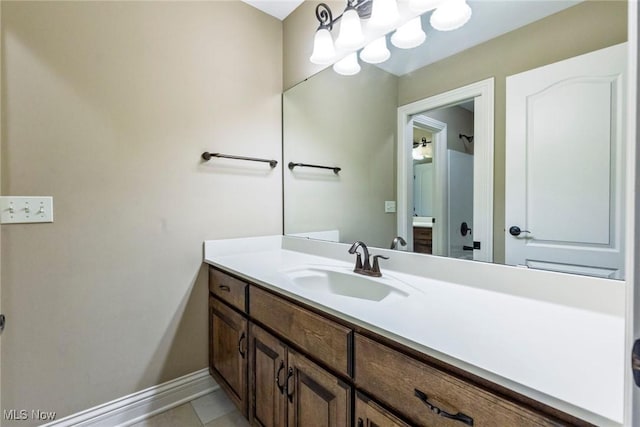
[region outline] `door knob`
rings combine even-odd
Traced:
[[[632,369],[634,380],[636,386],[640,387],[640,339],[635,341],[632,351]]]
[[[511,226],[509,229],[509,233],[513,236],[518,236],[522,233],[531,233],[530,231],[526,230],[521,230],[520,227],[516,226]]]
[[[472,230],[468,225],[466,222],[462,222],[461,226],[460,227],[460,232],[462,236],[468,236],[466,235],[472,232]]]

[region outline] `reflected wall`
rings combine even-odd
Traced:
[[[331,69],[325,70],[285,92],[283,102],[283,119],[285,234],[337,230],[342,243],[365,239],[369,246],[387,247],[395,235],[396,225],[396,213],[385,213],[385,200],[395,200],[396,187],[395,146],[397,93],[398,77],[366,64],[359,75],[350,77],[338,75]],[[311,168],[286,169],[288,162],[322,165],[342,168],[337,174],[330,170]]]

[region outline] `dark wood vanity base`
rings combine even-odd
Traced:
[[[439,426],[593,426],[584,421],[401,344],[273,291],[209,267],[210,371],[213,376],[252,425],[266,427],[347,426],[362,427]]]
[[[413,226],[413,242],[414,246],[413,251],[419,253],[432,254],[433,246],[433,232],[432,228],[428,227],[417,227]]]

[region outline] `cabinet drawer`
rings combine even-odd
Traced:
[[[464,425],[483,426],[550,426],[559,424],[527,409],[506,400],[383,345],[357,334],[355,338],[356,371],[355,384],[386,404],[397,409],[417,426],[442,426],[459,427]]]
[[[343,375],[351,376],[351,366],[350,362],[352,331],[348,328],[329,320],[253,286],[250,286],[250,313],[251,317],[287,339],[311,356]]]
[[[209,268],[209,290],[215,295],[226,302],[243,312],[246,312],[246,291],[248,284],[242,281],[213,268]]]
[[[355,415],[356,427],[411,427],[402,421],[370,399],[359,392],[356,392]]]

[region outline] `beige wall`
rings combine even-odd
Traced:
[[[286,234],[339,229],[341,242],[348,242],[363,239],[371,246],[388,247],[396,233],[396,214],[384,212],[384,200],[395,200],[395,146],[397,77],[367,64],[357,77],[340,76],[329,68],[284,93],[283,124],[284,163],[289,161],[342,167],[338,176],[329,171],[301,168],[292,172],[285,170],[284,180],[285,198],[285,230]],[[353,121],[354,114],[363,119]]]
[[[627,33],[626,2],[621,0],[599,1],[589,0],[561,12],[401,77],[398,84],[398,105],[402,105],[491,77],[495,77],[494,240],[494,260],[501,263],[504,259],[504,252],[505,110],[505,78],[509,75],[626,41]],[[312,48],[312,38],[316,27],[314,10],[316,1],[307,1],[285,21],[284,30],[284,88],[288,87],[312,75],[317,69],[309,65],[308,57]]]
[[[474,131],[474,113],[459,106],[453,106],[430,111],[424,115],[428,117],[447,124],[447,148],[465,153],[473,154],[473,145],[466,144],[458,137],[461,133],[467,135],[473,135]]]
[[[2,337],[2,408],[54,410],[61,417],[191,372],[207,367],[207,295],[206,270],[202,265],[202,241],[208,239],[281,233],[281,164],[273,171],[266,165],[217,159],[201,164],[199,155],[205,150],[280,159],[281,150],[282,23],[238,1],[213,2],[2,2],[2,195],[51,195],[54,199],[55,223],[2,226],[2,311],[8,316],[8,327]]]

